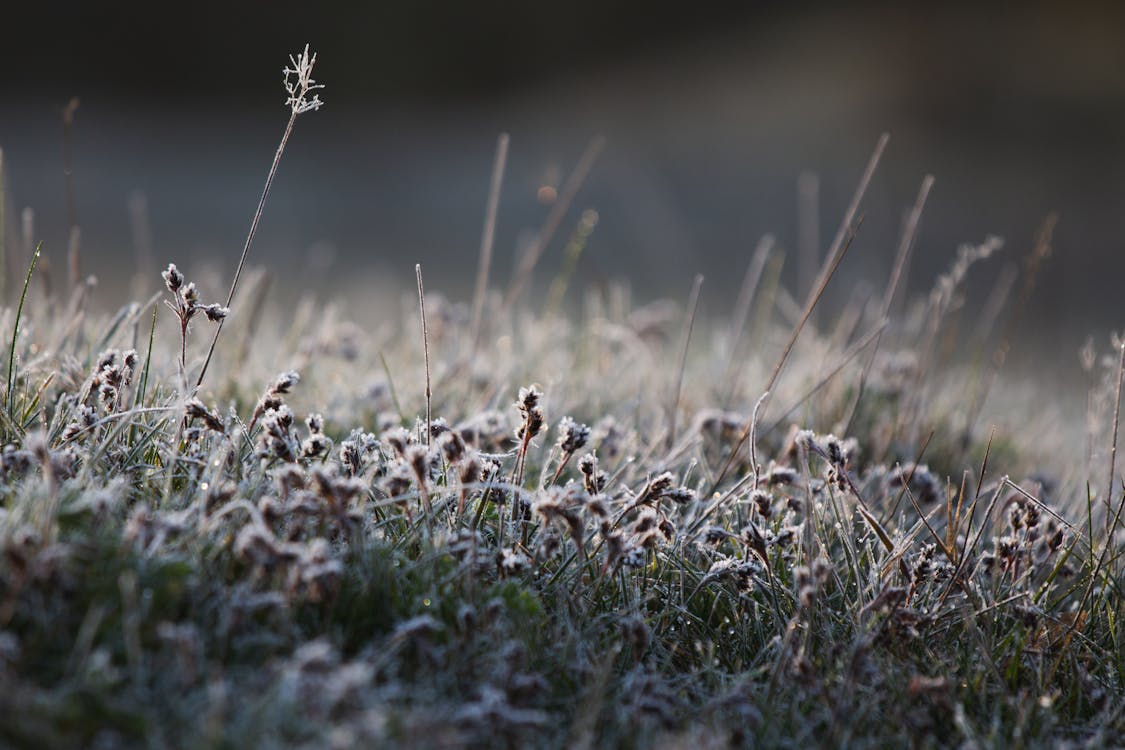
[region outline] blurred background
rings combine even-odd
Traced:
[[[99,275],[98,299],[115,308],[138,264],[214,265],[222,282],[208,297],[222,297],[287,115],[280,68],[307,40],[319,54],[315,77],[326,84],[323,110],[299,118],[250,259],[285,281],[329,293],[346,284],[353,294],[395,283],[409,292],[415,262],[425,265],[428,286],[467,300],[475,271],[496,134],[511,133],[511,153],[501,199],[493,281],[502,285],[592,136],[605,136],[605,147],[544,256],[535,281],[544,287],[563,263],[564,246],[586,210],[599,218],[575,271],[575,286],[626,279],[639,298],[686,297],[695,273],[705,274],[704,307],[713,316],[728,311],[756,243],[769,232],[786,253],[784,279],[802,295],[810,277],[799,261],[802,244],[824,254],[881,131],[892,138],[864,205],[866,221],[831,290],[830,306],[843,304],[864,281],[878,291],[885,285],[902,220],[926,173],[937,178],[920,229],[909,285],[922,292],[952,263],[959,245],[1001,235],[1006,249],[974,272],[969,293],[980,300],[1026,258],[1047,215],[1058,212],[1053,249],[1028,308],[1022,338],[1074,364],[1087,333],[1103,337],[1125,320],[1120,289],[1125,273],[1125,4],[662,3],[579,0],[558,4],[497,2],[295,3],[19,3],[6,8],[0,127],[5,177],[5,224],[12,263],[27,259],[21,220],[33,209],[31,236],[42,241],[57,275],[64,270],[69,223],[80,225],[84,272]],[[80,97],[67,141],[62,118],[72,97]],[[798,185],[815,186],[816,199],[800,211]],[[71,199],[63,175],[68,148],[74,165]]]

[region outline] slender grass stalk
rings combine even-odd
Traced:
[[[1111,522],[1113,518],[1111,502],[1112,502],[1117,448],[1123,385],[1125,385],[1125,332],[1123,338],[1115,342],[1115,346],[1119,349],[1119,357],[1117,379],[1114,404],[1112,436],[1107,471],[1107,479],[1105,500],[1106,510],[1106,518],[1105,523],[1108,546],[1111,533]]]
[[[886,288],[880,311],[880,319],[887,319],[914,246],[920,219],[935,178],[928,174],[923,180],[917,197],[902,233],[890,279]],[[857,385],[855,395],[848,409],[845,419],[841,420],[843,427],[841,434],[848,434],[854,421],[864,389],[874,363],[882,337],[881,329],[866,360]]]
[[[6,182],[4,152],[0,147],[0,296],[7,297],[8,268],[7,241],[8,228],[6,222]]]
[[[224,306],[230,308],[251,246],[255,237],[276,172],[297,118],[302,113],[319,109],[323,105],[318,95],[311,92],[324,87],[311,77],[316,60],[316,53],[309,54],[308,44],[299,56],[290,56],[291,67],[283,68],[284,82],[289,98],[286,103],[290,106],[291,112],[276,151],[264,184]],[[212,358],[225,321],[221,319],[216,327],[207,355],[195,384],[196,391],[201,386]]]
[[[568,178],[531,246],[523,256],[504,300],[503,308],[508,311],[519,298],[530,280],[532,274],[546,247],[552,239],[578,192],[584,183],[606,142],[602,136],[594,136],[588,145]]]
[[[68,227],[71,230],[78,225],[75,195],[73,168],[73,131],[75,115],[80,105],[79,97],[72,97],[62,111],[63,135],[63,167],[65,202]]]
[[[12,333],[12,339],[9,351],[9,357],[7,377],[7,410],[10,418],[13,414],[14,404],[14,396],[13,392],[15,371],[15,355],[18,339],[20,323],[28,289],[42,250],[42,241],[36,246],[25,280],[18,305]]]
[[[380,361],[386,377],[389,391],[396,411],[399,417],[400,421],[405,421],[405,414],[399,401],[389,366],[384,353],[381,351],[379,355]]]
[[[549,317],[558,313],[561,309],[570,283],[577,269],[579,261],[599,220],[598,213],[592,209],[585,209],[564,251],[563,264],[558,274],[550,285],[543,311],[543,317]]]
[[[851,245],[859,226],[858,224],[848,232],[845,242],[838,253],[832,259],[832,263],[822,275],[817,288],[807,303],[800,319],[794,328],[764,390],[767,394],[772,391],[794,347],[797,340],[835,272]],[[752,417],[746,424],[739,438],[732,448],[717,477],[713,482],[710,493],[713,493],[725,478],[731,467],[739,450],[749,437],[756,417]],[[767,398],[759,405],[763,416],[768,402]],[[754,415],[759,413],[757,407]]]
[[[421,263],[416,265],[416,276],[423,338],[425,374],[426,443],[428,449],[431,445],[431,426],[432,422],[431,403],[432,394],[431,385],[430,360],[428,341],[428,328],[426,318],[425,303]]]
[[[725,384],[726,402],[732,401],[736,383],[735,365],[739,347],[750,312],[768,260],[775,243],[774,237],[767,234],[761,238],[747,268],[734,309],[728,340],[728,348],[723,380]]]
[[[143,407],[149,381],[153,348],[154,335],[158,314],[158,305],[154,304],[151,323],[145,362],[137,395],[137,406]]]
[[[851,244],[862,218],[854,224],[859,207],[889,140],[889,134],[883,133],[878,140],[831,246],[815,288],[811,290],[800,320],[795,327],[787,344],[768,382],[763,390],[767,392],[773,391],[776,382],[803,328],[810,318],[828,283]],[[748,421],[736,445],[728,456],[713,486],[712,491],[723,481],[742,445],[748,438],[753,426],[752,422]],[[762,406],[764,416],[768,401]]]
[[[819,224],[820,220],[819,204],[820,182],[818,175],[812,172],[803,172],[798,178],[797,184],[798,238],[797,247],[799,284],[797,288],[798,293],[808,293],[814,288],[817,270],[820,264],[819,252],[820,238]]]
[[[471,339],[474,349],[479,340],[484,304],[487,293],[489,274],[492,257],[500,196],[506,164],[510,139],[508,133],[502,133],[498,136],[491,178],[480,248],[480,255],[473,301],[471,324]]]
[[[867,333],[850,346],[845,352],[841,354],[836,362],[828,368],[815,384],[808,389],[781,412],[769,426],[761,434],[767,434],[778,428],[796,410],[830,381],[850,362],[864,350],[871,346],[885,330],[889,321],[885,318],[880,321]]]
[[[690,340],[696,317],[701,290],[704,279],[703,274],[696,274],[689,298],[687,312],[682,337],[681,354],[676,377],[670,396],[669,407],[669,420],[668,433],[666,437],[666,448],[671,451],[674,441],[677,414],[684,375],[686,369]]]
[[[1005,324],[1001,338],[993,353],[990,364],[980,386],[973,395],[967,414],[967,421],[964,429],[966,436],[970,436],[976,424],[976,420],[983,411],[982,407],[1005,364],[1011,345],[1038,282],[1038,278],[1043,265],[1051,253],[1053,234],[1059,218],[1057,213],[1050,213],[1045,218],[1038,231],[1032,248],[1025,260],[1024,266],[1023,283]]]

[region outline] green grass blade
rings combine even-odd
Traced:
[[[9,416],[12,415],[14,403],[13,392],[13,387],[15,371],[14,366],[15,351],[17,344],[20,321],[29,285],[41,253],[42,242],[39,242],[34,253],[26,276],[17,310],[15,321],[13,327],[11,346],[10,345],[7,379],[7,408]]]

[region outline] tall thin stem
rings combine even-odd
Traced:
[[[432,399],[430,368],[430,359],[428,347],[428,329],[425,308],[422,269],[421,264],[416,264],[416,272],[424,350],[425,376],[426,429],[426,439],[427,449],[431,444],[431,427],[432,423],[431,408],[431,397]]]
[[[670,451],[674,443],[677,413],[680,399],[684,374],[686,367],[691,336],[697,312],[701,289],[704,279],[703,274],[696,274],[690,295],[682,337],[681,356],[679,366],[670,397],[669,408],[669,423],[666,448]]]
[[[588,176],[605,144],[605,139],[596,135],[589,143],[564,185],[531,246],[523,256],[519,264],[503,304],[504,310],[509,310],[525,289],[542,254],[553,237],[571,205],[576,195]]]
[[[506,165],[510,136],[506,133],[501,133],[498,138],[490,184],[484,227],[482,233],[478,271],[474,294],[472,312],[471,342],[475,348],[479,336],[493,250],[501,188]]]
[[[237,288],[239,279],[260,221],[279,163],[288,141],[298,114],[298,109],[294,108],[288,121],[268,173],[261,196],[257,205],[235,274],[226,300],[225,307],[230,307]],[[216,327],[207,355],[195,385],[196,390],[200,387],[207,371],[224,324],[225,319],[220,321]]]

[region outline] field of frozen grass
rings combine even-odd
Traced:
[[[997,238],[962,247],[926,298],[903,301],[900,286],[930,183],[925,180],[879,299],[834,312],[814,309],[857,230],[864,177],[813,290],[802,300],[779,284],[780,253],[765,243],[746,263],[743,294],[726,317],[698,315],[702,280],[685,280],[682,302],[635,300],[626,286],[573,290],[562,275],[536,300],[533,256],[505,289],[488,282],[489,206],[477,297],[459,304],[419,285],[373,313],[337,300],[283,304],[259,274],[225,288],[199,288],[175,265],[144,284],[154,295],[105,317],[88,311],[83,287],[50,300],[31,270],[9,284],[0,317],[4,386],[0,417],[0,744],[21,747],[438,747],[1013,746],[1114,745],[1123,737],[1121,466],[1115,456],[1125,347],[1092,341],[1081,355],[1091,383],[1088,414],[1063,414],[1048,395],[1013,383],[1003,365],[1007,336],[1050,248],[1050,225],[1028,257],[1017,293],[970,321],[961,305],[965,278],[1002,248]],[[310,60],[296,58],[290,126],[310,105]]]

